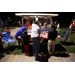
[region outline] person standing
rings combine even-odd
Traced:
[[[0,30],[0,49],[1,57],[4,57],[3,52],[3,46],[1,38],[3,37],[2,33],[1,32],[1,27]]]
[[[24,31],[24,34],[20,35],[23,39],[24,48],[26,55],[29,55],[29,41],[30,35],[27,34],[27,31]]]
[[[50,31],[49,30],[49,28],[47,28],[47,24],[45,22],[44,25],[41,29],[41,33],[46,32]]]
[[[26,32],[27,28],[24,26],[16,32],[15,37],[17,41],[18,39],[18,43],[20,47],[20,41],[22,44],[23,47],[23,43],[22,40],[18,38],[18,37],[24,33],[25,30]]]
[[[27,21],[26,26],[26,28],[30,27],[30,25],[29,21]]]
[[[71,35],[72,33],[72,32],[75,26],[75,22],[74,22],[72,23],[71,24]]]
[[[48,32],[48,54],[52,54],[50,53],[51,51],[51,47],[52,49],[52,53],[54,56],[55,48],[55,39],[57,36],[57,32],[55,28],[55,25],[51,25],[52,28],[53,29]]]
[[[36,22],[32,24],[31,36],[33,44],[33,56],[35,56],[35,60],[38,60],[39,58],[38,53],[39,55],[40,45],[40,37],[39,39],[40,35],[40,28],[38,24],[38,21],[36,21]]]
[[[57,32],[60,26],[59,22],[57,25]]]
[[[22,25],[20,21],[18,21],[18,22],[19,27],[23,26]]]
[[[49,28],[47,28],[47,24],[45,22],[44,25],[42,29],[41,30],[41,34],[42,32],[44,36],[46,32],[47,34],[49,30]],[[43,39],[43,43],[42,41],[41,46],[44,42],[45,44],[45,46],[48,41],[48,39]]]

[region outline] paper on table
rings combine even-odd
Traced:
[[[28,35],[31,35],[31,33],[28,33]]]

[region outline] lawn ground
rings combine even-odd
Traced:
[[[64,41],[65,40],[56,39],[55,42],[56,40],[55,52],[56,54],[61,53],[59,54],[66,53],[75,53],[75,33],[71,34],[69,31],[68,40]],[[22,50],[22,46],[20,47],[19,48],[18,43],[16,40],[16,45],[14,46],[11,45],[11,43],[9,48],[8,45],[5,45],[4,48],[4,54],[15,54],[13,55],[17,54],[21,54],[25,52]],[[41,52],[46,53],[47,53],[47,44],[46,46],[43,44],[40,49],[40,53],[43,53]],[[12,27],[8,28],[12,31],[11,34],[13,31],[13,34],[16,33],[17,30],[21,28]],[[68,28],[60,28],[61,32],[60,30],[60,33],[64,34],[65,30],[70,30],[68,31],[72,30]],[[32,48],[33,44],[31,40],[29,46],[30,44],[30,51],[32,54]],[[41,42],[44,40],[39,41]],[[4,31],[4,30],[3,29],[3,31]],[[16,31],[15,32],[15,30],[16,30]]]

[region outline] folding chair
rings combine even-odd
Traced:
[[[3,37],[2,40],[3,43],[8,44],[12,43],[16,41],[16,39],[12,39],[9,37],[9,33],[7,32],[2,32]]]
[[[62,39],[67,40],[68,38],[69,31],[67,30],[66,29],[64,37],[59,38]]]

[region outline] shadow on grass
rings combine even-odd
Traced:
[[[15,50],[16,51],[18,52],[16,54],[20,53],[19,54],[25,53],[24,47],[23,46],[15,45],[9,45],[11,46],[7,46],[7,47],[3,49],[3,52],[6,54],[14,54]],[[34,45],[30,45],[29,48],[29,52],[31,57],[33,55],[33,51],[32,46]],[[19,52],[21,49],[21,53]]]
[[[18,45],[11,45],[6,47],[3,51],[5,54],[14,54],[15,53],[15,54],[21,54],[24,53],[24,50],[22,46],[18,46]],[[17,51],[16,53],[14,52]],[[23,50],[21,51],[21,50]],[[20,51],[20,52],[19,51]],[[20,53],[21,52],[21,53]]]
[[[65,53],[67,50],[59,44],[56,44],[55,47],[55,52],[54,56],[59,57],[68,57],[70,56],[66,53]],[[40,51],[40,52],[44,52],[42,53],[46,55],[47,56],[42,56],[40,60],[38,61],[43,62],[48,62],[48,59],[52,56],[48,56],[47,53],[48,53],[47,48],[47,44],[43,44],[42,46],[41,44]]]
[[[61,44],[64,45],[68,46],[73,45],[75,45],[73,42],[64,42],[60,41]]]
[[[65,54],[66,50],[66,49],[61,46],[60,44],[56,44],[55,47],[55,55],[53,56],[60,57],[69,57],[69,56],[66,52]],[[43,62],[48,62],[48,59],[51,57],[47,55],[48,51],[47,53],[47,44],[42,44],[44,45],[40,45],[40,53],[39,51],[40,55],[42,51],[45,56],[40,57],[40,60],[38,61]],[[10,52],[11,51],[12,52],[17,48],[22,50],[22,53],[25,53],[25,51],[21,49],[23,49],[22,45],[20,48],[18,45],[14,45],[16,46],[11,46],[6,48],[5,50],[4,48],[4,52],[7,52],[8,55]],[[33,56],[33,45],[30,45],[29,47],[29,51],[30,55],[28,56]],[[8,50],[9,50],[9,51],[8,52]]]
[[[66,53],[67,51],[67,50],[59,44],[58,44],[56,45],[55,46],[55,52],[54,56],[59,57],[68,57],[70,56]]]

